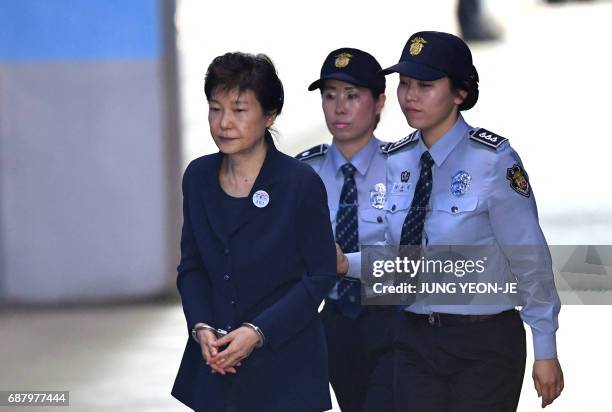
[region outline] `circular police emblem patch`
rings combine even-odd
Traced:
[[[463,195],[468,191],[472,177],[466,171],[460,170],[452,177],[451,186],[451,192],[454,196],[459,197]]]
[[[380,209],[384,207],[386,196],[386,187],[384,183],[379,183],[375,185],[374,190],[370,190],[370,201],[373,208]]]

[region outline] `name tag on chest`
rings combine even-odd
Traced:
[[[406,182],[394,182],[392,186],[392,189],[391,193],[394,194],[406,194],[409,192],[410,188],[410,183]]]

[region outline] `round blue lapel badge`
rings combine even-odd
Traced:
[[[452,177],[451,188],[451,192],[454,196],[459,197],[463,195],[468,191],[472,177],[466,171],[460,170]]]

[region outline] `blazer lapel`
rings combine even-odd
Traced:
[[[214,154],[214,159],[209,169],[205,171],[205,175],[202,183],[200,192],[201,194],[202,208],[205,212],[207,216],[209,224],[215,234],[226,248],[228,244],[228,238],[227,230],[223,224],[222,212],[221,207],[222,203],[221,198],[222,193],[218,179],[220,166],[223,155],[220,153]]]
[[[238,221],[233,223],[230,228],[226,228],[223,223],[222,212],[221,207],[222,203],[221,198],[222,194],[218,179],[221,162],[223,154],[219,153],[215,154],[214,160],[211,164],[210,168],[205,171],[206,175],[202,182],[201,190],[203,206],[211,228],[224,245],[227,246],[229,237],[232,236],[242,227],[258,217],[262,212],[262,208],[257,207],[253,202],[253,195],[259,191],[264,191],[269,194],[271,188],[278,181],[282,171],[279,162],[281,154],[275,146],[271,135],[267,131],[265,137],[268,147],[266,157],[259,173],[248,196],[248,205]],[[275,199],[270,199],[271,203]]]
[[[266,142],[268,146],[266,157],[259,173],[248,196],[249,201],[246,209],[239,220],[233,225],[230,231],[230,236],[232,236],[243,227],[261,215],[266,206],[261,208],[254,205],[253,197],[257,191],[263,191],[270,195],[270,188],[278,181],[282,171],[279,162],[281,154],[276,148],[271,135],[266,131]],[[268,200],[273,203],[273,197]]]

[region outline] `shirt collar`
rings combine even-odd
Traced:
[[[454,126],[450,129],[433,145],[428,149],[422,140],[421,131],[418,131],[419,144],[421,153],[428,150],[434,161],[439,168],[444,162],[452,151],[465,135],[470,127],[463,118],[460,113]]]
[[[365,175],[375,155],[379,149],[381,142],[374,136],[368,143],[368,144],[358,151],[352,158],[350,162],[357,170],[361,175]],[[335,144],[331,144],[329,151],[333,168],[335,173],[339,173],[341,167],[348,162],[336,146]]]

